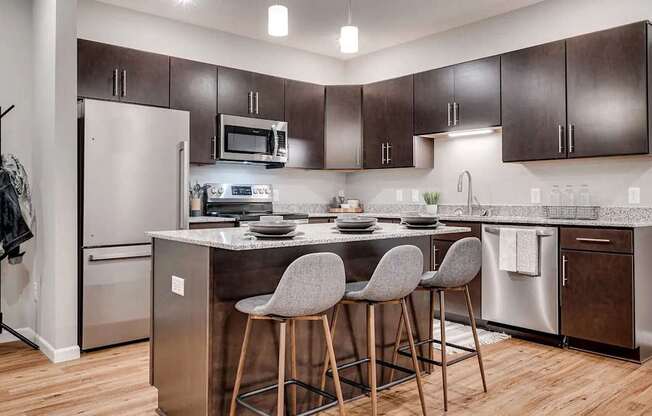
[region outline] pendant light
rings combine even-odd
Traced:
[[[279,4],[275,4],[270,6],[268,10],[268,35],[276,37],[284,37],[288,35],[288,9],[286,6]]]
[[[358,52],[358,27],[351,24],[352,19],[351,16],[351,0],[348,0],[347,15],[347,25],[341,27],[340,32],[340,49],[341,53],[349,54]]]

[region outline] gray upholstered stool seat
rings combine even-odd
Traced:
[[[452,244],[437,271],[429,271],[422,274],[419,286],[420,290],[430,291],[429,339],[421,341],[417,341],[416,345],[429,345],[433,343],[440,344],[441,356],[441,361],[434,361],[432,348],[428,349],[428,357],[418,357],[419,360],[425,362],[430,366],[437,365],[442,367],[442,371],[444,402],[444,409],[447,410],[447,365],[463,361],[465,359],[477,356],[481,374],[484,391],[487,391],[480,347],[468,286],[480,270],[482,261],[482,243],[478,238],[471,237],[461,239]],[[475,349],[446,342],[446,321],[444,293],[458,291],[464,292],[467,309],[475,344]],[[434,339],[433,321],[435,316],[435,293],[439,295],[440,313],[440,326],[441,340]],[[395,362],[398,354],[409,356],[408,347],[400,347],[401,333],[402,329],[399,325],[395,346],[393,362]],[[449,364],[447,360],[447,355],[445,345],[457,348],[467,352],[469,354],[459,355]]]
[[[238,311],[243,313],[248,314],[259,316],[265,315],[263,307],[267,304],[272,297],[272,294],[268,294],[266,295],[261,295],[248,298],[242,300],[236,303],[235,307]]]
[[[370,395],[372,406],[371,416],[375,416],[377,412],[377,392],[391,387],[401,382],[416,378],[423,414],[427,414],[415,344],[411,341],[412,361],[414,371],[391,364],[376,359],[375,325],[375,305],[392,304],[401,304],[402,316],[401,325],[405,324],[408,329],[409,339],[412,340],[406,299],[419,285],[423,271],[423,254],[418,247],[411,245],[404,245],[392,248],[382,257],[369,280],[347,283],[343,300],[336,307],[333,316],[331,333],[334,334],[338,315],[342,304],[365,304],[367,309],[367,341],[368,357],[341,366],[342,369],[349,368],[366,364],[368,373],[367,378],[367,385],[341,377],[342,382],[363,390]],[[399,381],[378,386],[376,370],[377,365],[393,368],[409,375]],[[326,356],[322,375],[321,390],[325,388],[326,376],[332,374],[328,372],[329,360]],[[333,364],[333,374],[336,369]]]
[[[297,379],[296,352],[296,320],[320,321],[326,340],[326,349],[330,360],[336,361],[327,317],[325,313],[343,298],[346,278],[343,260],[335,253],[313,253],[298,258],[289,265],[283,274],[274,293],[255,296],[241,300],[234,307],[239,311],[248,315],[244,338],[235,380],[229,415],[235,416],[237,406],[240,405],[257,414],[262,415],[267,414],[250,404],[247,399],[271,391],[269,386],[239,395],[243,374],[244,366],[253,320],[266,320],[279,323],[278,383],[273,386],[277,391],[277,415],[286,415],[285,400],[285,387],[290,386],[291,414],[297,415],[297,387],[301,387],[311,392],[336,401],[307,413],[313,414],[336,404],[339,406],[340,415],[345,416],[344,403],[337,370],[333,374],[336,394],[336,398],[323,389],[319,390]],[[291,372],[290,379],[285,378],[286,335],[289,325],[291,347]]]

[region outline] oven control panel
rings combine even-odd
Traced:
[[[206,186],[206,197],[208,202],[233,200],[242,201],[250,200],[252,201],[271,202],[273,195],[272,185],[248,184],[235,184],[209,183]]]

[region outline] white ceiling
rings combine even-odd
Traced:
[[[344,55],[339,52],[338,43],[339,27],[346,22],[346,0],[186,0],[186,4],[180,4],[180,0],[99,0],[106,3],[218,30],[280,44],[346,60],[356,55]],[[501,14],[537,3],[543,0],[352,0],[352,22],[360,28],[360,55],[372,52]],[[267,7],[275,3],[285,4],[289,9],[289,36],[285,38],[273,38],[267,34]]]

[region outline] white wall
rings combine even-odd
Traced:
[[[304,81],[328,84],[340,83],[345,63],[340,60],[258,40],[252,39],[171,20],[126,9],[91,0],[80,0],[78,7],[78,36],[82,38],[215,64],[243,69]]]
[[[77,145],[76,113],[76,0],[33,0],[34,44],[33,76],[34,80],[34,98],[33,201],[36,209],[38,226],[36,237],[35,279],[40,283],[38,318],[36,329],[43,352],[53,361],[62,361],[78,357],[77,334]]]
[[[30,176],[32,172],[32,55],[32,8],[31,1],[21,0],[4,0],[0,6],[0,23],[3,39],[0,43],[0,106],[5,109],[13,103],[16,107],[2,122],[2,153],[14,153],[21,161]],[[12,266],[2,261],[2,292],[0,298],[0,303],[6,323],[16,329],[35,328],[35,306],[31,281],[33,262],[33,243],[29,242],[22,247],[27,253],[22,265]]]
[[[482,203],[505,204],[530,203],[530,187],[540,187],[545,201],[552,184],[590,184],[596,202],[603,205],[627,206],[627,187],[641,186],[642,206],[652,206],[652,157],[605,158],[505,164],[501,162],[501,147],[500,134],[487,137],[475,137],[460,139],[436,139],[434,148],[435,169],[431,171],[409,170],[375,171],[347,175],[347,191],[349,195],[379,203],[396,202],[396,189],[443,190],[442,203],[466,203],[465,194],[456,193],[457,176],[465,169],[473,173],[474,191]],[[647,0],[548,0],[529,7],[348,61],[345,76],[348,82],[361,83],[370,82],[484,57],[636,21],[652,19],[652,2]]]

